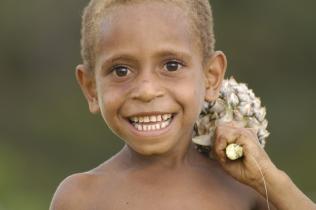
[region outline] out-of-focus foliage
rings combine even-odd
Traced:
[[[74,68],[80,61],[79,48],[81,11],[88,0],[64,1],[43,0],[34,1],[1,0],[0,7],[0,145],[0,210],[36,210],[47,209],[51,198],[59,182],[70,174],[91,169],[114,154],[122,146],[122,142],[111,134],[102,119],[89,113],[86,104],[74,77]],[[265,1],[240,0],[236,1],[224,0],[213,0],[217,48],[226,52],[229,62],[229,69],[226,75],[233,75],[239,81],[246,82],[262,100],[268,111],[270,136],[267,150],[274,162],[282,169],[286,171],[304,192],[316,201],[316,168],[315,159],[316,135],[314,131],[316,112],[315,76],[316,36],[316,1],[310,0],[295,1],[291,0]]]

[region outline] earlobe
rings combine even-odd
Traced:
[[[76,78],[86,99],[88,103],[90,112],[93,113],[98,113],[100,109],[99,107],[97,95],[95,80],[93,73],[92,73],[87,69],[85,65],[81,64],[76,67]]]
[[[205,67],[205,85],[206,89],[205,98],[206,101],[214,101],[218,97],[221,86],[222,81],[223,81],[227,66],[227,61],[226,57],[224,53],[220,51],[217,51],[213,53],[213,54],[210,58]]]

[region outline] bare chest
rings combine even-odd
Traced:
[[[104,201],[97,203],[95,210],[107,209],[124,210],[149,210],[147,209],[156,210],[220,210],[248,210],[252,209],[248,202],[237,201],[229,200],[228,197],[223,199],[219,197],[215,198],[209,197],[207,201],[205,199],[197,198],[196,196],[192,198],[192,195],[184,197],[178,197],[175,195],[169,198],[160,197],[156,197],[153,199],[154,195],[150,197],[142,195],[138,195],[138,197],[133,198],[127,197],[129,198],[124,197],[113,199],[109,202],[104,202]]]
[[[156,210],[162,210],[160,209],[169,210],[219,210],[217,209],[226,210],[244,210],[251,209],[252,204],[249,198],[243,193],[236,193],[218,185],[208,186],[203,183],[196,185],[189,185],[174,183],[169,183],[154,185],[149,184],[123,183],[115,183],[111,186],[107,185],[107,189],[97,191],[93,196],[93,203],[90,204],[94,206],[94,210],[112,209],[119,210],[149,210],[147,209]]]

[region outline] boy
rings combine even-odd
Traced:
[[[226,69],[226,57],[221,51],[214,51],[214,42],[211,10],[207,0],[92,0],[84,12],[82,35],[82,53],[84,64],[77,66],[76,73],[77,79],[88,102],[90,111],[94,113],[100,112],[109,128],[127,144],[113,157],[91,171],[73,175],[64,180],[55,193],[50,210],[145,209],[196,209],[201,210],[218,209],[222,210],[239,209],[267,209],[265,198],[265,190],[260,172],[256,164],[260,166],[266,181],[271,208],[284,209],[316,209],[315,205],[293,184],[288,176],[274,166],[263,149],[259,146],[252,130],[238,127],[233,123],[217,126],[215,144],[212,150],[217,160],[206,158],[196,150],[191,142],[193,127],[200,113],[204,100],[211,101],[216,100]],[[244,149],[244,158],[236,161],[227,160],[224,153],[226,145],[230,143],[242,144]]]

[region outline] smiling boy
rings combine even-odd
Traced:
[[[179,209],[216,210],[243,209],[267,209],[261,177],[250,155],[258,161],[267,180],[271,203],[279,209],[315,209],[314,205],[304,194],[300,192],[286,175],[276,168],[258,144],[251,130],[237,127],[233,124],[222,125],[217,128],[215,145],[213,151],[217,159],[213,160],[204,156],[197,151],[191,141],[194,123],[198,119],[204,100],[211,101],[216,100],[226,69],[226,57],[221,51],[214,51],[214,42],[211,10],[207,0],[92,0],[86,9],[83,19],[82,42],[82,52],[84,63],[76,67],[77,79],[87,100],[91,113],[100,113],[110,129],[125,142],[125,146],[113,157],[94,169],[84,173],[75,174],[64,180],[55,193],[50,210],[135,209],[166,209],[175,210]],[[245,158],[233,162],[226,159],[224,153],[226,145],[233,142],[244,145]],[[290,192],[282,192],[283,186]]]

